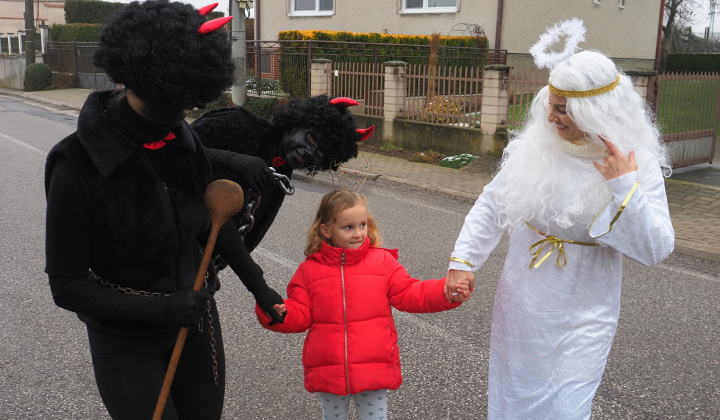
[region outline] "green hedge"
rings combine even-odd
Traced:
[[[52,42],[95,42],[99,41],[100,32],[103,26],[99,24],[89,24],[74,23],[62,25],[55,24],[50,27],[50,38]]]
[[[665,72],[681,72],[685,71],[690,72],[720,72],[720,54],[684,53],[676,53],[668,55],[665,67]]]
[[[303,31],[291,30],[278,33],[278,40],[313,41],[313,58],[325,58],[335,62],[347,62],[360,63],[399,60],[412,64],[428,64],[429,48],[414,48],[412,47],[429,45],[431,37],[422,35],[405,35],[370,33],[357,33],[342,31],[327,31],[311,30]],[[289,44],[281,44],[279,64],[281,89],[291,96],[308,97],[307,74],[308,70],[307,55],[308,43],[300,42]],[[447,65],[481,67],[486,64],[486,55],[489,44],[487,37],[441,37],[438,59],[439,66]],[[357,43],[362,44],[324,44],[322,41]],[[373,46],[368,44],[386,44],[388,45]]]
[[[115,2],[94,1],[80,0],[66,0],[64,7],[66,23],[81,23],[104,24],[113,13],[126,5],[125,3]]]

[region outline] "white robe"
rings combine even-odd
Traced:
[[[544,237],[524,225],[511,230],[510,245],[495,297],[490,343],[488,419],[590,419],[592,399],[600,383],[619,319],[623,255],[647,266],[659,263],[671,253],[674,247],[674,232],[670,219],[662,174],[657,161],[648,153],[637,153],[640,170],[608,181],[615,198],[603,209],[591,209],[587,220],[596,219],[590,230],[582,222],[565,229],[550,221],[528,220],[535,229],[565,240],[598,243],[600,247],[564,243],[566,265],[559,268],[557,248],[538,268],[528,268],[533,258],[528,249]],[[471,262],[473,268],[458,262],[450,262],[450,269],[475,271],[481,267],[500,240],[504,230],[497,225],[498,209],[493,197],[504,177],[502,170],[484,190],[467,216],[451,256]],[[566,172],[568,181],[563,190],[570,200],[577,185],[577,177],[596,170],[592,165],[593,158],[568,155],[551,170]],[[636,182],[640,183],[611,229],[610,223]],[[546,244],[536,263],[552,248],[552,244]]]

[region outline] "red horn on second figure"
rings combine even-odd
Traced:
[[[359,105],[359,102],[351,98],[345,97],[338,97],[329,101],[329,103],[337,108],[342,109],[344,109],[350,106],[355,106]]]
[[[222,27],[233,18],[231,17],[223,17],[208,21],[203,23],[198,30],[198,34],[205,34],[210,32],[215,31]]]
[[[364,129],[356,129],[356,131],[360,136],[360,138],[356,141],[360,142],[365,140],[371,136],[373,134],[375,126],[373,125],[369,127]]]
[[[207,15],[208,14],[214,10],[218,5],[219,3],[216,2],[216,3],[211,4],[198,9],[198,13],[203,16]]]

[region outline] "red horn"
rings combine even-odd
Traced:
[[[351,98],[345,97],[338,97],[329,101],[330,104],[342,110],[350,106],[355,106],[359,105],[359,102]]]
[[[214,10],[218,5],[219,3],[216,2],[216,3],[211,4],[198,9],[198,13],[203,16],[207,15],[208,14]]]
[[[222,27],[233,18],[231,17],[223,17],[208,21],[203,23],[198,30],[198,34],[205,34],[210,32],[215,31]]]
[[[364,141],[372,135],[374,131],[375,126],[373,125],[369,127],[364,129],[356,129],[356,131],[360,136],[360,138],[356,141],[360,142]]]

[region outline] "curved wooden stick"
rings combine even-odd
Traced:
[[[200,266],[192,289],[196,291],[201,290],[220,228],[230,217],[240,211],[243,205],[244,197],[242,189],[236,182],[221,179],[213,182],[207,187],[204,198],[211,217],[211,229]],[[188,327],[183,325],[180,329],[169,363],[166,374],[153,416],[153,420],[160,420],[163,413],[188,331]]]

